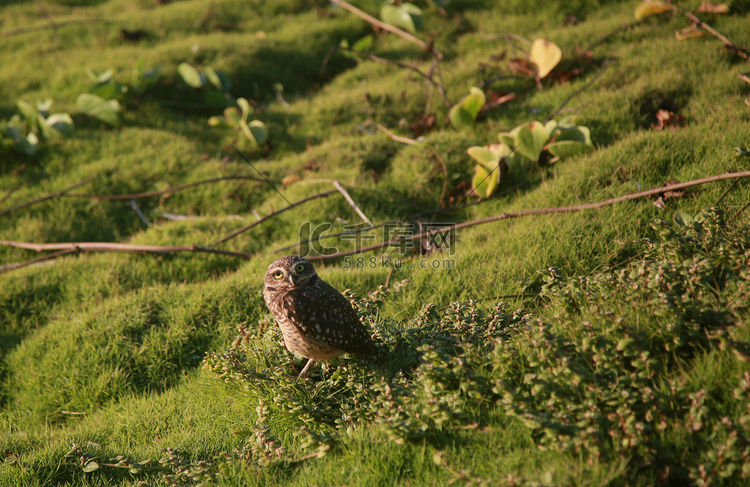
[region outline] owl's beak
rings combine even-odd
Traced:
[[[295,285],[294,276],[291,272],[288,277],[288,280],[291,285]]]

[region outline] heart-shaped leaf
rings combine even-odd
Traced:
[[[636,20],[641,20],[649,16],[662,13],[671,9],[668,4],[661,0],[649,0],[638,5],[635,10],[635,16]]]
[[[459,103],[452,107],[449,113],[449,119],[454,128],[459,129],[469,126],[473,124],[481,108],[484,104],[486,99],[483,91],[476,87],[472,87],[469,94],[460,101]]]
[[[42,128],[44,137],[47,139],[58,137],[68,137],[72,136],[74,128],[74,122],[70,115],[66,113],[55,113],[46,118],[43,123],[40,124]]]
[[[39,140],[37,136],[32,131],[24,138],[22,137],[16,140],[15,149],[23,154],[31,156],[37,151]]]
[[[547,150],[553,155],[564,159],[578,154],[590,152],[594,150],[593,146],[580,142],[572,140],[565,140],[561,141],[555,141],[547,146]]]
[[[498,139],[500,143],[505,144],[511,147],[515,147],[517,144],[517,135],[519,131],[522,126],[518,126],[509,132],[502,132],[498,134]]]
[[[536,75],[540,78],[545,78],[560,61],[562,57],[562,51],[556,44],[548,40],[539,38],[533,41],[530,51],[529,57],[536,67]]]
[[[96,95],[88,93],[81,93],[78,97],[76,101],[77,106],[80,111],[100,120],[112,126],[118,127],[121,123],[121,108],[118,100],[106,100]]]
[[[481,165],[488,170],[496,168],[500,160],[500,156],[494,152],[484,147],[474,146],[467,149],[467,153]]]
[[[179,74],[185,83],[194,88],[199,88],[203,86],[204,82],[202,77],[199,71],[188,63],[183,62],[178,66],[177,70]]]
[[[476,194],[485,198],[491,196],[497,188],[499,183],[499,170],[497,169],[490,171],[481,165],[476,165],[474,177],[472,179],[472,186]]]
[[[541,123],[536,120],[521,126],[516,136],[516,140],[517,144],[516,149],[520,154],[532,161],[537,161],[545,145],[549,139],[547,131]]]
[[[267,128],[263,122],[256,120],[251,121],[249,124],[244,120],[240,120],[239,124],[246,137],[256,145],[261,145],[268,139],[268,132]]]
[[[576,141],[591,146],[592,144],[590,136],[590,130],[584,126],[573,126],[569,127],[561,128],[560,134],[556,137],[556,141]]]
[[[423,23],[422,10],[412,3],[406,2],[399,5],[394,5],[391,3],[385,3],[380,9],[380,16],[381,20],[387,23],[403,29],[414,34],[422,30]]]

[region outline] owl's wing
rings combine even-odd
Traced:
[[[323,281],[319,280],[315,284],[294,290],[286,295],[283,301],[290,322],[306,336],[334,347],[347,353],[376,354],[377,350],[365,326],[360,323],[359,318],[347,299],[334,288]]]

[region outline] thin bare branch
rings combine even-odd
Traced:
[[[413,139],[406,137],[400,136],[383,126],[379,124],[376,124],[377,129],[389,136],[394,141],[410,145],[416,145],[420,143]]]
[[[554,117],[559,114],[562,110],[570,101],[583,92],[596,82],[604,73],[611,64],[609,61],[605,61],[600,69],[592,79],[591,79],[580,88],[572,93],[561,102],[555,110],[553,110],[545,120],[545,123],[549,121]]]
[[[103,251],[133,253],[151,253],[158,254],[184,252],[195,252],[216,254],[247,258],[252,258],[252,254],[214,249],[196,246],[169,246],[149,245],[129,244],[109,242],[80,242],[44,243],[20,242],[16,241],[0,240],[0,245],[4,245],[16,248],[20,248],[40,252],[51,250],[96,251]]]
[[[225,242],[271,218],[302,204],[318,198],[326,197],[333,193],[338,192],[335,190],[331,190],[326,192],[316,194],[293,203],[292,203],[278,211],[269,214],[252,223],[237,230],[211,244],[211,246],[215,246]]]
[[[89,198],[99,200],[131,200],[147,198],[172,193],[197,186],[227,180],[250,180],[260,182],[264,181],[258,177],[241,175],[230,175],[228,176],[216,177],[176,186],[157,191],[138,193],[133,194],[113,195],[79,194],[80,193],[65,194],[60,196],[66,197]]]
[[[424,50],[431,53],[433,50],[432,45],[416,37],[409,33],[402,30],[395,26],[383,22],[373,17],[343,0],[330,0],[332,4],[340,6],[351,13],[361,18],[367,22],[381,29],[392,33],[402,38],[419,46]]]
[[[0,266],[0,274],[32,265],[38,263],[49,260],[55,259],[62,256],[72,253],[78,252],[78,249],[65,249],[54,253],[45,255],[29,260],[21,262],[15,263],[7,264]]]
[[[339,252],[327,255],[307,256],[307,260],[330,260],[342,257],[380,249],[390,246],[402,244],[404,240],[415,240],[433,236],[437,234],[449,232],[468,227],[514,218],[536,215],[575,212],[584,210],[597,209],[617,203],[681,189],[702,184],[723,180],[750,177],[750,171],[743,171],[712,176],[644,191],[630,194],[593,203],[561,207],[547,208],[502,214],[462,223],[443,227],[413,235],[402,235],[398,238],[353,250]]]
[[[373,225],[369,219],[362,211],[354,201],[351,197],[346,189],[342,186],[338,180],[334,180],[333,183],[334,187],[341,193],[349,204],[362,219],[372,227]]]
[[[738,55],[747,61],[750,61],[750,55],[746,50],[735,45],[725,36],[711,27],[691,12],[681,7],[671,4],[667,4],[671,9],[689,18],[693,22],[695,26],[708,32],[723,42],[727,48],[733,51]]]
[[[39,198],[23,203],[2,211],[0,211],[0,216],[3,216],[16,210],[28,207],[41,202],[57,197],[61,196],[74,189],[84,185],[96,179],[98,176],[94,176],[73,185],[62,190],[51,193]]]
[[[412,71],[423,77],[428,82],[436,88],[443,98],[447,106],[452,106],[453,104],[446,94],[444,86],[442,85],[433,78],[431,74],[428,74],[415,67],[408,64],[379,57],[372,54],[345,47],[339,46],[335,49],[346,51],[381,64],[395,66]]]

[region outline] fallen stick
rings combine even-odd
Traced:
[[[37,203],[41,202],[63,195],[69,191],[73,190],[90,182],[97,178],[97,176],[93,176],[85,180],[59,191],[51,193],[36,199],[23,203],[2,211],[0,211],[0,216],[3,216],[13,211],[31,206]]]
[[[329,196],[331,194],[337,192],[337,190],[330,190],[330,191],[319,193],[290,204],[278,211],[269,214],[252,223],[237,230],[211,244],[212,247],[225,242],[271,218],[302,204],[315,199]]]
[[[383,22],[373,17],[343,0],[330,0],[332,4],[339,6],[353,14],[361,18],[372,25],[384,30],[392,33],[402,38],[419,46],[426,51],[432,51],[431,45],[412,35],[402,30],[397,27]]]
[[[578,205],[530,210],[502,214],[462,223],[443,227],[413,235],[406,235],[384,242],[360,248],[327,255],[307,256],[307,260],[329,260],[379,249],[396,244],[400,244],[407,240],[415,240],[457,230],[463,228],[470,227],[497,221],[534,215],[575,212],[579,211],[599,208],[621,202],[685,188],[716,181],[739,178],[750,177],[750,171],[743,171],[712,176],[681,183],[651,189],[597,202]]]
[[[369,219],[362,211],[354,201],[349,194],[346,189],[342,186],[338,180],[334,180],[333,183],[334,187],[340,192],[349,204],[362,219],[371,227],[374,226]]]

